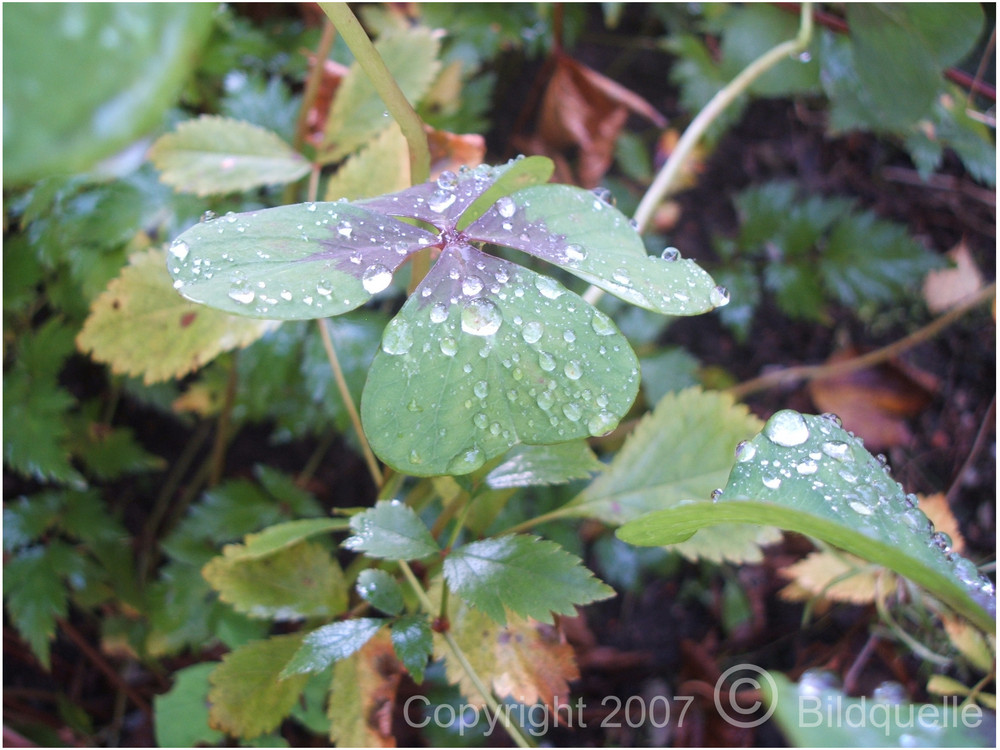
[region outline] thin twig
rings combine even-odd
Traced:
[[[888,360],[933,337],[963,317],[968,311],[993,298],[996,292],[996,281],[972,297],[918,330],[888,345],[851,359],[827,364],[794,366],[768,373],[744,382],[725,391],[741,401],[749,394],[798,381],[837,376],[863,369]]]
[[[235,401],[238,383],[237,357],[239,352],[234,352],[230,367],[222,409],[217,424],[217,430],[211,454],[211,471],[209,475],[209,486],[215,486],[221,482],[224,471],[226,450],[230,437],[231,416]]]
[[[324,22],[321,38],[316,51],[315,62],[305,87],[298,116],[292,145],[294,150],[300,151],[305,142],[306,131],[308,123],[308,115],[317,97],[324,72],[325,63],[328,58],[336,37],[336,28],[328,17]]]
[[[331,338],[324,317],[316,320],[326,352],[338,389],[343,400],[349,417],[356,432],[370,473],[377,487],[381,487],[383,483],[383,476],[380,468],[367,440],[362,424],[345,379]]]
[[[946,498],[949,503],[954,500],[961,485],[963,477],[973,461],[985,445],[986,439],[989,434],[989,427],[995,427],[996,407],[996,395],[994,394],[986,414],[982,421],[972,446],[962,465],[956,474],[946,494]]]

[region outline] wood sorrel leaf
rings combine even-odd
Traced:
[[[344,541],[343,545],[349,549],[364,552],[372,557],[399,560],[419,559],[438,552],[439,548],[426,526],[411,508],[398,501],[380,501],[373,508],[352,516],[349,523],[355,534]]]
[[[903,488],[886,474],[884,463],[869,454],[858,439],[843,429],[836,418],[817,417],[783,409],[772,416],[758,436],[740,446],[727,486],[715,503],[692,503],[652,513],[623,525],[616,533],[626,542],[641,545],[667,545],[688,538],[700,528],[723,522],[766,524],[814,536],[858,556],[891,569],[917,583],[986,631],[994,627],[996,601],[994,585],[980,574],[972,562],[952,551],[947,536],[934,531],[933,525]]]
[[[664,251],[663,257],[648,256],[638,234],[623,214],[590,191],[566,185],[541,185],[523,189],[498,201],[466,230],[470,238],[519,249],[547,261],[637,306],[670,315],[694,315],[725,305],[729,295],[693,261],[681,258],[674,248]]]
[[[174,280],[174,288],[190,300],[244,316],[284,320],[317,318],[340,314],[360,306],[391,283],[392,274],[409,254],[436,241],[435,236],[424,230],[345,202],[290,205],[215,218],[198,224],[181,234],[170,246],[167,263]]]
[[[378,618],[357,618],[332,623],[318,628],[307,635],[302,641],[301,647],[297,650],[281,672],[279,679],[284,680],[292,676],[322,671],[335,661],[347,658],[369,641],[386,621]]]
[[[519,534],[491,538],[464,545],[454,550],[444,559],[443,572],[445,580],[455,593],[502,625],[508,623],[505,610],[549,624],[553,622],[552,613],[574,615],[576,605],[583,605],[615,595],[613,589],[599,580],[584,566],[579,558],[564,549],[559,544],[531,535]]]
[[[384,332],[381,348],[372,363],[361,404],[362,419],[373,450],[394,468],[414,475],[467,474],[520,441],[531,444],[555,443],[610,432],[632,404],[638,389],[638,365],[634,354],[611,320],[554,280],[482,252],[462,242],[448,244],[435,265]]]

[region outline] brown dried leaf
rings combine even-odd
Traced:
[[[944,312],[980,290],[985,282],[966,245],[963,240],[946,254],[955,263],[955,267],[930,271],[925,279],[923,292],[929,311],[936,313]]]
[[[786,600],[803,601],[818,597],[833,601],[861,604],[874,602],[879,571],[864,570],[865,561],[845,553],[836,553],[829,551],[813,552],[798,562],[779,571],[781,576],[793,583],[780,591],[780,596]]]
[[[483,136],[476,134],[457,134],[425,127],[431,156],[431,176],[435,177],[445,170],[456,171],[463,166],[472,168],[481,164],[485,158],[486,146]]]
[[[324,61],[322,74],[317,95],[307,115],[306,124],[306,141],[317,148],[322,142],[331,105],[340,84],[348,72],[349,68],[330,59]],[[316,63],[316,55],[308,55],[310,74]]]
[[[528,141],[541,148],[541,152],[559,162],[559,157],[575,147],[578,157],[576,182],[585,187],[595,187],[612,163],[615,143],[630,113],[640,114],[661,128],[667,124],[665,118],[640,96],[564,54],[556,54],[555,68],[542,99],[536,135]]]
[[[396,741],[392,733],[392,716],[403,669],[395,654],[388,629],[384,628],[357,652],[346,659],[337,662],[334,667],[328,716],[332,720],[330,738],[340,747],[396,747]]]

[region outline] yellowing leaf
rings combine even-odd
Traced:
[[[241,191],[260,186],[293,182],[310,171],[309,162],[271,131],[247,122],[221,117],[204,115],[199,118],[181,123],[175,131],[159,138],[150,150],[149,158],[161,172],[161,180],[181,192],[191,192],[200,195],[220,194]]]
[[[94,302],[76,342],[81,351],[90,352],[95,360],[109,364],[116,374],[142,375],[146,384],[183,376],[203,366],[223,351],[247,346],[278,324],[274,321],[258,320],[230,315],[187,301],[175,291],[166,268],[166,255],[164,250],[152,250],[131,256],[130,262]]]
[[[931,521],[937,531],[947,534],[952,540],[952,549],[957,552],[961,552],[965,546],[965,541],[960,532],[959,524],[951,510],[946,497],[943,493],[937,493],[932,495],[920,496],[919,507]]]
[[[212,727],[245,739],[252,738],[276,728],[291,711],[308,680],[308,675],[295,675],[279,681],[279,673],[300,646],[303,634],[292,634],[251,642],[226,655],[210,677],[211,688],[208,697],[210,704],[210,720]]]
[[[996,657],[996,648],[995,635],[983,633],[964,620],[956,618],[943,618],[943,624],[951,642],[959,652],[984,674],[989,672],[995,667]]]
[[[545,625],[507,612],[507,626],[502,626],[480,611],[458,600],[449,614],[450,632],[480,677],[501,698],[509,697],[528,705],[539,702],[554,708],[555,701],[568,702],[569,696],[568,682],[578,678],[579,674],[572,647],[567,644],[556,627]],[[435,658],[443,658],[448,679],[457,685],[465,698],[473,705],[483,707],[485,702],[440,635],[434,634]]]
[[[397,691],[402,675],[402,667],[396,658],[388,630],[384,629],[357,652],[345,659],[338,661],[334,667],[328,715],[332,723],[330,738],[340,747],[396,747],[396,741],[392,734],[392,720]]]
[[[875,598],[879,570],[866,570],[864,561],[846,553],[825,551],[812,553],[800,561],[781,570],[780,574],[794,583],[780,592],[782,597],[789,600],[802,601],[818,597],[833,601],[861,604],[872,603]]]
[[[961,242],[948,252],[948,256],[956,265],[952,268],[933,270],[928,273],[924,281],[923,292],[929,310],[934,313],[943,312],[978,291],[983,285],[983,277],[964,242]]]
[[[324,200],[334,201],[342,198],[352,200],[396,192],[410,186],[410,169],[407,143],[398,125],[393,123],[353,156],[349,157],[327,184]]]

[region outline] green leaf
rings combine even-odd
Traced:
[[[414,614],[401,616],[391,627],[391,638],[395,653],[417,684],[422,684],[426,665],[433,651],[433,642],[432,633],[426,614]]]
[[[745,406],[736,404],[731,396],[691,388],[666,395],[651,413],[644,417],[606,470],[579,495],[557,511],[559,516],[596,518],[613,526],[625,523],[652,511],[672,507],[691,498],[704,498],[706,505],[713,490],[724,485],[734,462],[734,448],[742,440],[750,438],[762,425]],[[760,545],[778,540],[779,535],[772,530],[747,529],[732,525],[721,527],[705,537],[680,546],[677,550],[689,558],[754,562],[761,560]]]
[[[133,255],[131,262],[92,305],[90,314],[77,338],[78,346],[99,361],[109,363],[115,373],[142,375],[146,384],[182,376],[202,366],[224,351],[245,346],[259,338],[276,324],[223,314],[185,301],[172,289],[169,275],[164,271],[165,253],[159,249]]]
[[[960,706],[956,703],[944,704],[914,704],[907,701],[889,702],[868,696],[850,697],[837,687],[814,684],[818,681],[808,670],[797,684],[791,682],[782,674],[769,672],[760,680],[763,700],[792,747],[861,747],[884,748],[915,747],[995,747],[995,732],[986,727],[983,710],[974,704]]]
[[[85,464],[90,473],[100,479],[114,479],[127,474],[163,469],[167,465],[164,459],[148,452],[135,440],[132,430],[126,427],[109,427],[103,423],[90,422],[86,426],[80,425],[69,444],[71,449]]]
[[[555,166],[551,159],[541,156],[532,156],[513,160],[488,189],[466,207],[455,226],[456,230],[463,231],[471,224],[478,219],[501,198],[524,188],[548,182],[554,172]]]
[[[450,244],[383,334],[382,345],[373,362],[361,402],[361,417],[372,448],[385,462],[402,472],[416,475],[467,474],[520,442],[542,445],[609,433],[633,402],[638,386],[638,368],[634,353],[609,318],[553,280],[467,246]]]
[[[148,157],[162,173],[160,179],[180,192],[190,192],[201,196],[244,191],[261,186],[283,184],[297,180],[310,172],[310,163],[273,132],[250,123],[218,116],[203,115],[197,119],[181,122],[173,132],[162,136],[153,144]]]
[[[514,447],[505,457],[503,461],[489,472],[486,478],[486,484],[493,489],[562,484],[575,479],[587,479],[593,473],[605,469],[604,465],[596,457],[585,440],[580,440],[552,445],[537,446],[527,445]]]
[[[225,216],[197,224],[180,235],[170,246],[168,267],[175,280],[173,287],[188,299],[239,315],[283,320],[308,319],[338,315],[363,305],[376,293],[388,287],[393,271],[405,260],[407,253],[436,242],[435,234],[347,203],[305,203]]]
[[[5,9],[3,26],[4,112],[3,144],[5,185],[28,182],[52,174],[87,170],[99,160],[116,152],[156,125],[175,98],[196,60],[210,29],[215,8],[208,4],[42,4],[18,5]]]
[[[346,529],[348,525],[347,519],[323,518],[293,520],[271,526],[257,533],[247,535],[242,546],[234,547],[232,552],[228,553],[233,559],[248,560],[266,557],[283,550],[313,536]]]
[[[68,447],[63,443],[68,434],[65,418],[67,412],[74,404],[74,399],[68,392],[52,383],[37,380],[22,368],[16,366],[3,380],[3,433],[4,463],[19,473],[45,481],[54,481],[82,487],[87,483],[70,463]]]
[[[341,199],[352,200],[400,191],[410,186],[410,171],[408,145],[398,125],[393,123],[355,155],[350,156],[328,181],[323,200],[334,201]]]
[[[366,644],[387,621],[376,618],[355,618],[325,625],[309,633],[303,640],[301,646],[283,668],[279,679],[285,680],[293,676],[319,672],[325,669],[333,662],[347,658]]]
[[[709,275],[694,262],[668,252],[664,257],[648,256],[640,237],[624,215],[589,191],[566,185],[540,185],[521,190],[499,201],[467,229],[470,237],[521,250],[541,258],[634,305],[668,315],[696,315],[724,305],[728,300]]]
[[[768,524],[818,538],[866,560],[891,569],[917,583],[985,631],[994,627],[996,599],[993,584],[979,574],[974,564],[951,551],[948,538],[934,531],[931,523],[897,482],[888,477],[881,463],[869,454],[858,439],[843,430],[835,420],[784,410],[773,415],[760,434],[739,448],[737,462],[719,502],[685,504],[646,515],[621,527],[617,533],[626,542],[647,546],[670,544],[687,539],[699,529],[726,522]]]
[[[211,725],[231,735],[245,739],[250,739],[275,729],[291,711],[303,690],[308,679],[306,675],[278,676],[282,669],[299,648],[303,640],[302,633],[274,636],[264,640],[251,642],[227,654],[210,676],[211,687],[209,694]]]
[[[349,525],[355,534],[344,541],[343,546],[354,551],[363,552],[372,557],[397,560],[408,560],[419,559],[438,553],[440,549],[424,523],[410,507],[395,501],[379,501],[374,507],[351,517]]]
[[[357,591],[362,598],[376,608],[389,615],[398,615],[404,609],[404,601],[402,591],[396,579],[384,570],[376,569],[365,569],[359,574],[356,586]]]
[[[282,621],[336,615],[346,609],[347,599],[346,585],[340,567],[327,550],[313,542],[302,541],[262,557],[245,558],[242,553],[247,549],[242,545],[227,545],[223,550],[223,555],[213,559],[204,568],[203,575],[220,595],[221,600],[232,605],[238,611],[254,618]]]
[[[393,121],[386,114],[385,105],[361,66],[355,62],[339,86],[331,107],[319,156],[325,162],[337,161],[371,139]],[[431,29],[417,27],[381,38],[374,45],[393,78],[408,101],[415,103],[421,99],[432,83],[439,68],[438,58],[439,40]]]
[[[577,606],[613,596],[615,591],[594,577],[577,556],[565,551],[559,544],[530,535],[508,535],[470,543],[453,550],[445,559],[443,569],[445,580],[454,592],[501,624],[507,624],[505,609],[549,624],[553,622],[552,613],[573,615]]]
[[[657,404],[667,393],[680,391],[698,384],[697,373],[700,364],[698,359],[682,347],[668,347],[651,355],[640,359],[640,368],[642,375],[641,387],[647,404]]]
[[[175,671],[173,675],[174,683],[169,692],[154,696],[153,706],[156,742],[159,747],[194,747],[200,745],[218,745],[225,737],[223,733],[209,727],[209,712],[207,701],[210,674],[218,665],[214,663],[201,663]]]

